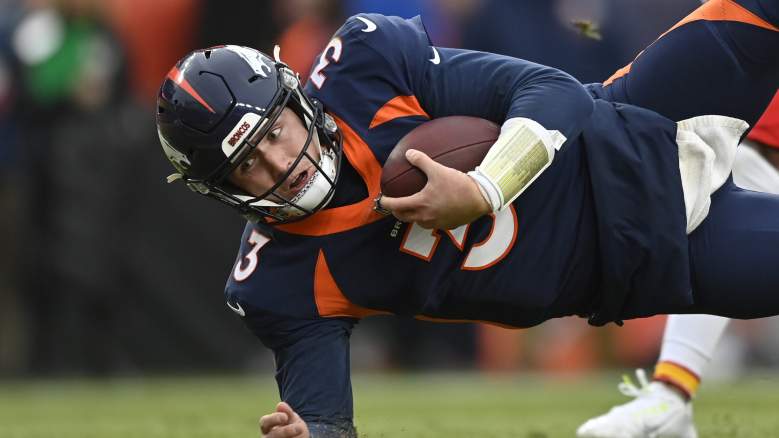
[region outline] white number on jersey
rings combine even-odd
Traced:
[[[492,216],[494,221],[492,230],[486,239],[473,245],[464,260],[461,269],[466,270],[480,270],[488,268],[497,263],[505,257],[513,246],[516,239],[518,224],[516,213],[512,205]],[[425,229],[413,222],[409,227],[399,250],[427,261],[431,260],[441,239],[438,230]],[[470,225],[466,224],[453,230],[443,230],[455,246],[462,251]]]
[[[269,242],[269,238],[253,230],[247,242],[254,244],[250,251],[241,259],[238,260],[234,269],[233,276],[236,281],[244,281],[253,273],[257,266],[258,262],[258,252],[263,246]],[[247,260],[244,267],[244,260]]]
[[[311,73],[310,79],[319,90],[322,86],[327,78],[325,74],[321,71],[329,65],[331,61],[336,63],[340,60],[342,49],[342,43],[340,39],[336,37],[331,40],[330,41],[322,53],[316,66]]]

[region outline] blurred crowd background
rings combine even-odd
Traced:
[[[161,152],[154,126],[156,87],[175,61],[192,49],[226,43],[251,46],[270,53],[274,44],[281,44],[281,57],[305,78],[314,57],[346,17],[362,11],[410,17],[421,13],[434,44],[504,53],[564,69],[583,82],[600,82],[633,58],[647,44],[698,5],[698,0],[397,0],[0,0],[0,377],[114,375],[179,372],[272,370],[272,358],[224,304],[223,287],[235,258],[244,221],[226,207],[198,198],[180,185],[166,185],[163,179],[172,171]],[[480,369],[488,372],[538,370],[576,375],[606,367],[651,366],[658,352],[665,317],[628,321],[624,327],[590,328],[583,319],[562,319],[530,330],[514,331],[474,324],[439,324],[379,317],[363,321],[355,331],[352,348],[354,369]],[[779,365],[778,324],[770,319],[732,324],[709,374],[736,375],[746,367]]]

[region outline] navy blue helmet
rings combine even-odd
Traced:
[[[166,76],[159,91],[156,122],[161,143],[165,154],[177,172],[168,177],[168,183],[181,179],[195,192],[218,200],[238,210],[249,219],[275,223],[289,222],[307,217],[325,206],[332,196],[338,176],[342,154],[341,139],[334,120],[323,111],[321,104],[308,98],[303,92],[298,76],[282,62],[252,48],[226,45],[191,52],[178,62]],[[289,169],[269,190],[258,196],[246,192],[230,183],[227,177],[249,154],[268,132],[285,107],[295,112],[308,130],[307,140]],[[276,192],[304,158],[312,162],[317,171],[306,188],[290,200]],[[320,157],[317,161],[307,152],[316,134],[320,148]]]

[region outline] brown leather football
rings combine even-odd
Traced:
[[[424,152],[439,164],[465,172],[473,170],[482,160],[500,133],[500,127],[491,121],[475,117],[465,116],[450,116],[432,120],[422,124],[405,135],[397,144],[390,154],[383,167],[380,181],[382,193],[392,197],[408,196],[421,190],[427,182],[425,174],[406,160],[405,153],[407,149],[416,149]]]

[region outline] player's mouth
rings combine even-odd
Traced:
[[[295,177],[290,184],[288,188],[289,193],[294,197],[297,197],[300,193],[308,184],[313,177],[314,173],[311,168],[300,171]]]

